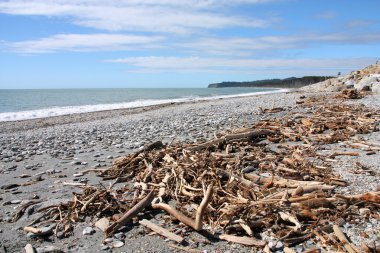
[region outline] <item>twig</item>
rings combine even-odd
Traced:
[[[87,209],[88,205],[96,199],[100,193],[99,191],[96,191],[90,199],[84,204],[80,210],[82,212],[83,212]]]

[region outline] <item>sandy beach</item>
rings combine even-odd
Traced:
[[[65,252],[175,252],[162,237],[155,235],[151,236],[140,226],[132,226],[125,231],[116,234],[115,238],[123,241],[125,246],[112,250],[102,245],[103,233],[97,230],[93,235],[83,235],[82,230],[94,223],[90,219],[76,224],[74,235],[67,238],[57,238],[51,235],[47,240],[28,235],[21,229],[28,225],[37,215],[28,210],[16,223],[11,223],[11,217],[18,205],[28,200],[42,201],[36,207],[42,207],[66,201],[72,197],[72,192],[81,192],[80,188],[63,184],[69,182],[94,184],[103,183],[93,174],[81,174],[84,170],[110,167],[115,159],[135,151],[150,143],[160,140],[164,143],[192,142],[213,139],[215,134],[237,128],[248,127],[260,120],[276,118],[303,110],[296,102],[302,96],[318,96],[322,94],[295,91],[285,93],[262,95],[239,98],[231,98],[193,103],[173,104],[128,110],[120,110],[63,116],[42,119],[0,123],[0,141],[1,145],[0,160],[0,186],[11,184],[21,184],[32,181],[38,183],[0,190],[1,209],[0,214],[0,252],[22,252],[26,244],[31,243],[35,248],[53,245]],[[352,194],[374,190],[380,186],[376,176],[379,172],[380,153],[369,156],[359,150],[360,157],[341,156],[337,157],[333,168],[350,184],[341,193]],[[210,252],[254,252],[254,249],[221,241],[210,243],[197,233],[192,233],[191,240],[196,248]],[[346,226],[345,231],[356,244],[360,244],[359,230],[370,231],[367,242],[379,240],[380,221],[370,218],[358,226]],[[380,108],[380,96],[371,94],[360,100],[350,100],[345,103],[360,103],[372,108]],[[353,174],[349,170],[358,160],[376,174]],[[359,137],[380,144],[380,134],[376,132]],[[262,113],[263,108],[284,108],[281,112],[269,114]],[[326,150],[342,149],[341,143],[329,145]],[[298,252],[313,245],[305,243],[297,249]]]

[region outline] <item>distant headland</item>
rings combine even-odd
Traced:
[[[323,81],[334,77],[330,76],[305,76],[299,78],[293,77],[282,79],[269,79],[253,81],[240,82],[236,82],[226,81],[225,82],[209,84],[207,88],[216,88],[239,87],[250,87],[283,88],[298,88]]]

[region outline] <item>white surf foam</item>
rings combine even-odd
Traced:
[[[44,118],[57,116],[91,112],[121,109],[135,108],[170,103],[177,103],[195,101],[199,101],[212,100],[224,98],[243,97],[257,95],[276,93],[280,93],[290,91],[287,89],[281,89],[277,90],[263,92],[247,93],[228,95],[220,95],[208,97],[186,97],[175,99],[147,100],[139,100],[130,102],[110,104],[85,105],[77,106],[53,107],[34,110],[14,112],[8,112],[0,113],[0,121],[17,121],[22,120]]]

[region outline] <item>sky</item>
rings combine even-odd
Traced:
[[[210,83],[225,81],[248,81],[272,78],[300,77],[307,75],[335,75],[339,72],[346,73],[364,67],[377,61],[380,57],[380,1],[374,0],[168,0],[0,0],[0,89],[74,88],[100,88],[205,87]]]

